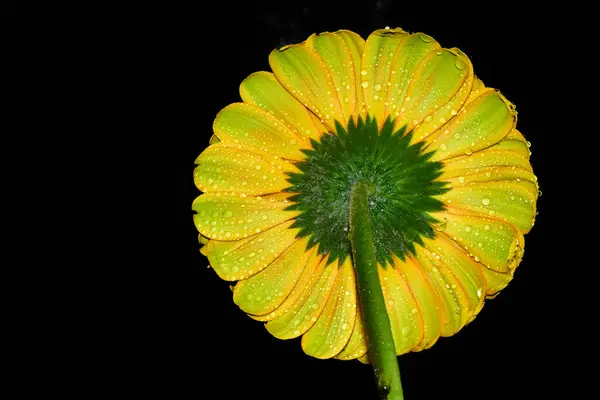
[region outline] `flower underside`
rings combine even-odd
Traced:
[[[404,259],[408,253],[415,254],[415,243],[423,245],[421,237],[433,238],[434,234],[431,224],[438,221],[428,213],[444,210],[444,204],[433,197],[447,192],[446,183],[434,180],[442,174],[442,163],[429,161],[434,152],[423,152],[423,141],[411,145],[412,133],[406,131],[406,126],[394,131],[394,122],[389,117],[379,130],[377,120],[367,115],[366,121],[359,117],[357,124],[351,118],[346,129],[336,121],[336,132],[323,133],[319,141],[311,140],[313,149],[304,149],[307,159],[296,164],[300,172],[288,172],[290,186],[286,191],[296,193],[289,198],[296,203],[287,208],[301,212],[292,226],[299,229],[298,237],[308,237],[308,249],[317,246],[320,254],[329,254],[329,264],[339,259],[342,263],[351,253],[351,245],[349,237],[349,209],[351,189],[356,181],[366,181],[373,185],[372,194],[369,198],[369,208],[373,229],[373,237],[377,260],[384,266],[388,263],[393,265],[392,255]]]

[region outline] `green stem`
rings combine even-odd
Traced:
[[[373,192],[374,188],[370,182],[362,181],[357,181],[352,190],[350,204],[350,236],[354,265],[356,271],[359,296],[367,334],[370,361],[373,368],[380,393],[388,400],[400,400],[404,399],[400,378],[400,373],[389,318],[386,310],[385,301],[380,283],[372,232],[372,227],[369,210],[369,195]]]

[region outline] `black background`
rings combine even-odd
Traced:
[[[567,349],[564,342],[576,339],[564,326],[569,323],[551,290],[555,282],[557,261],[548,250],[555,223],[550,223],[551,201],[558,203],[559,191],[553,189],[552,146],[559,134],[549,115],[555,108],[557,94],[552,83],[561,78],[548,59],[556,47],[556,15],[547,6],[545,17],[499,3],[489,9],[456,5],[442,9],[432,3],[411,4],[382,0],[375,2],[229,3],[169,9],[164,15],[160,6],[128,38],[130,51],[143,53],[142,69],[147,80],[142,97],[147,94],[153,104],[149,108],[148,138],[156,140],[160,150],[147,156],[154,168],[140,168],[140,174],[157,173],[167,178],[165,186],[147,188],[144,199],[161,211],[156,248],[146,247],[150,259],[159,248],[161,256],[140,267],[143,291],[131,306],[127,324],[133,325],[136,333],[121,340],[124,350],[116,361],[120,370],[106,379],[128,382],[132,394],[143,392],[166,398],[275,399],[377,399],[371,368],[356,361],[316,360],[303,354],[299,340],[280,341],[271,336],[259,322],[253,321],[234,305],[229,284],[219,279],[200,253],[190,205],[199,193],[192,180],[194,160],[208,144],[213,120],[220,108],[239,100],[238,85],[251,72],[269,69],[267,58],[272,48],[306,39],[313,32],[351,29],[365,38],[371,31],[388,26],[428,33],[445,47],[458,47],[471,58],[477,75],[489,86],[500,89],[519,111],[518,128],[532,144],[531,162],[543,192],[538,204],[539,215],[532,232],[525,237],[525,255],[512,283],[495,299],[488,301],[477,319],[452,338],[442,338],[429,350],[399,357],[405,395],[408,400],[445,398],[460,399],[559,398],[566,371],[556,369]]]

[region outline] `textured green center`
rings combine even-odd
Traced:
[[[442,163],[429,161],[434,152],[423,152],[423,142],[410,145],[412,133],[406,133],[404,127],[394,132],[394,124],[389,118],[379,131],[376,120],[367,117],[366,121],[359,119],[357,125],[351,120],[347,128],[336,122],[336,133],[324,133],[319,142],[312,140],[313,149],[304,151],[308,158],[297,164],[301,173],[289,173],[289,181],[292,185],[287,191],[297,193],[290,198],[296,203],[288,208],[301,211],[293,226],[300,229],[299,237],[309,236],[309,249],[318,244],[318,251],[322,254],[330,254],[329,261],[344,259],[351,254],[351,243],[348,236],[350,196],[353,185],[359,180],[372,183],[369,199],[369,208],[373,231],[373,237],[377,260],[384,265],[392,260],[392,253],[404,259],[408,252],[415,253],[414,243],[423,244],[421,236],[433,237],[432,223],[438,222],[428,213],[443,210],[444,204],[432,196],[446,193],[445,182],[435,181],[441,174]]]

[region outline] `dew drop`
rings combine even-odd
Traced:
[[[361,84],[362,87],[364,88],[368,88],[369,84],[367,81],[363,81]]]
[[[440,147],[442,151],[446,151],[447,149],[447,145],[445,144],[441,144],[441,145]]]
[[[444,221],[433,225],[435,230],[442,232],[446,229],[447,225],[447,220]]]
[[[487,206],[491,203],[491,199],[488,197],[483,197],[481,201],[483,205]]]
[[[482,293],[482,289],[480,287],[477,291],[477,297],[480,298],[481,298]]]
[[[380,91],[382,87],[381,84],[375,84],[374,86],[374,90],[376,91]]]
[[[428,43],[432,42],[433,38],[430,36],[421,33],[420,35],[419,33],[419,37],[423,42]]]
[[[485,225],[485,229],[486,231],[491,229],[490,225]]]
[[[455,65],[457,69],[461,70],[465,69],[467,65],[465,61],[461,58],[460,57],[456,57],[455,61]]]
[[[461,176],[461,177],[458,178],[458,180],[460,183],[464,183],[465,179],[465,178]]]
[[[467,232],[471,232],[472,228],[470,225],[466,225],[464,228],[465,231]]]
[[[366,70],[362,70],[361,73],[361,75],[365,76],[366,74],[367,76],[367,71]]]

